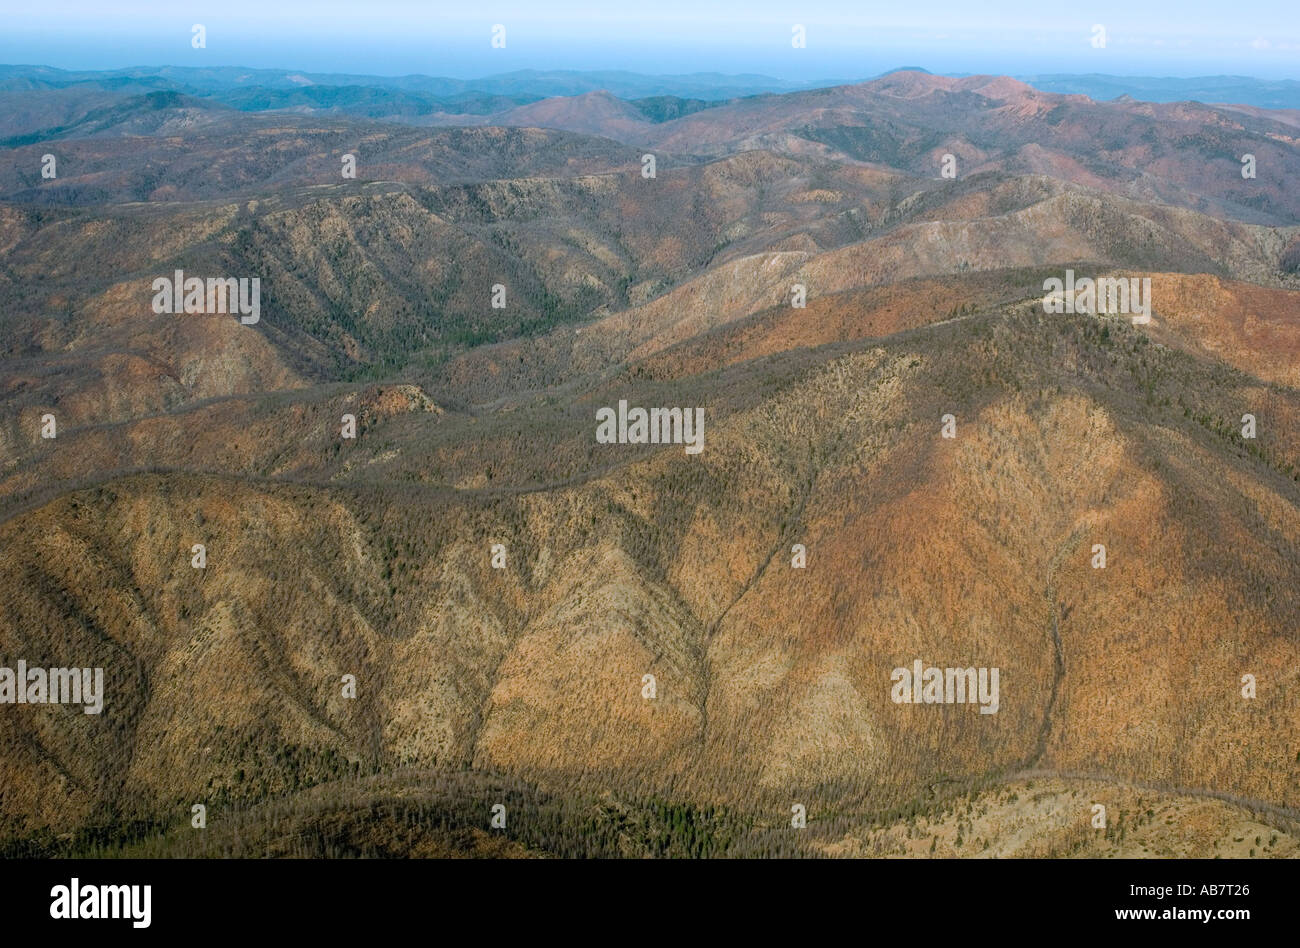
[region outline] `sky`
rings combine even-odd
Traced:
[[[0,62],[102,70],[133,65],[242,66],[381,75],[419,74],[468,78],[523,69],[621,69],[656,74],[702,72],[753,73],[793,80],[866,78],[903,65],[944,73],[1098,73],[1133,76],[1245,75],[1268,79],[1300,79],[1300,21],[1295,0],[1096,0],[1070,4],[1003,0],[925,0],[917,3],[696,0],[630,0],[443,3],[435,0],[206,0],[196,3],[87,0],[0,1]],[[206,49],[191,47],[193,24],[206,27]],[[795,24],[805,27],[806,48],[795,48],[791,41]],[[505,48],[492,48],[492,28],[505,27]],[[1105,48],[1092,45],[1096,25],[1105,28]]]

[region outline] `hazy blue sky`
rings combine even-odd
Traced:
[[[131,65],[237,65],[393,75],[411,73],[469,77],[524,68],[625,69],[648,73],[751,72],[792,79],[867,77],[900,65],[917,65],[939,72],[1097,72],[1124,75],[1194,76],[1227,73],[1300,80],[1300,5],[1294,0],[1090,0],[1086,3],[1036,3],[1023,0],[923,0],[915,3],[658,0],[587,2],[411,2],[407,0],[227,0],[193,3],[151,3],[138,0],[83,0],[16,3],[0,0],[0,62],[51,65],[67,68],[110,68]],[[497,22],[506,26],[506,49],[491,49],[490,30]],[[191,48],[191,25],[207,26],[207,49]],[[1107,48],[1095,50],[1090,43],[1094,23],[1107,27]],[[806,26],[807,49],[791,48],[791,26]]]

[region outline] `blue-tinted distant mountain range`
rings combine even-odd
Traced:
[[[711,102],[764,93],[779,93],[855,82],[876,77],[851,77],[813,81],[793,81],[752,74],[695,73],[686,75],[649,75],[624,71],[527,70],[469,79],[413,75],[390,77],[234,67],[134,67],[105,71],[72,71],[43,66],[0,65],[0,90],[47,89],[76,86],[126,92],[173,91],[213,99],[249,111],[285,108],[334,110],[372,116],[404,116],[443,112],[489,113],[509,104],[522,104],[551,96],[574,95],[601,90],[626,100],[667,96]],[[1049,92],[1083,94],[1102,101],[1124,96],[1155,102],[1191,100],[1240,104],[1266,108],[1300,108],[1300,82],[1232,76],[1186,78],[1124,77],[1091,74],[1016,76],[1031,85]]]

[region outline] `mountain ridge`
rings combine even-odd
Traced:
[[[1,90],[9,137],[63,130],[0,152],[0,667],[103,669],[103,713],[38,702],[0,706],[0,851],[8,855],[313,856],[1300,856],[1300,196],[1300,143],[1289,115],[1240,106],[1093,100],[994,76],[943,77],[905,69],[865,83],[710,100],[594,91],[517,103],[510,92],[457,92],[463,112],[422,112],[426,99],[304,84],[264,100],[263,76],[214,71],[257,112],[129,75],[119,84]],[[164,311],[154,282],[184,277],[257,281],[257,313]],[[896,676],[916,664],[1001,682],[991,701],[900,700]],[[600,436],[603,413],[655,412],[654,437]],[[1084,280],[1107,281],[1099,307],[1054,311]],[[350,111],[407,108],[409,124]],[[687,443],[673,413],[701,424]]]

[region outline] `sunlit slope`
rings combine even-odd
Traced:
[[[1229,417],[1241,407],[1233,376],[1152,344],[1119,321],[1045,316],[1033,309],[963,319],[881,343],[845,343],[808,353],[783,376],[751,364],[752,388],[730,386],[740,403],[709,424],[700,456],[671,445],[619,464],[620,445],[599,446],[592,459],[615,467],[590,479],[533,490],[295,486],[222,477],[133,476],[74,493],[8,520],[3,530],[4,654],[48,665],[102,663],[111,682],[104,715],[33,705],[4,716],[7,836],[118,811],[160,816],[202,801],[254,800],[342,774],[408,764],[510,773],[552,789],[610,786],[747,809],[799,796],[872,810],[903,805],[936,779],[986,781],[1027,768],[1095,773],[1121,780],[1216,790],[1285,809],[1297,807],[1296,485],[1277,457],[1195,417],[1213,404]],[[897,705],[890,700],[890,671],[920,658],[928,664],[999,667],[1002,686],[996,715],[965,705]],[[678,382],[677,402],[710,404],[706,377]],[[636,381],[599,393],[638,401]],[[190,567],[195,542],[207,545],[207,569]],[[342,675],[357,675],[357,698],[342,698]],[[790,567],[794,543],[807,547],[807,568]],[[1241,697],[1242,674],[1258,679],[1257,698]],[[1107,568],[1092,569],[1094,543],[1107,546]],[[957,437],[940,437],[941,415],[951,413]],[[658,696],[642,698],[643,675],[655,675]],[[491,567],[492,545],[504,546],[505,568]],[[572,439],[590,438],[589,422],[575,422]]]

